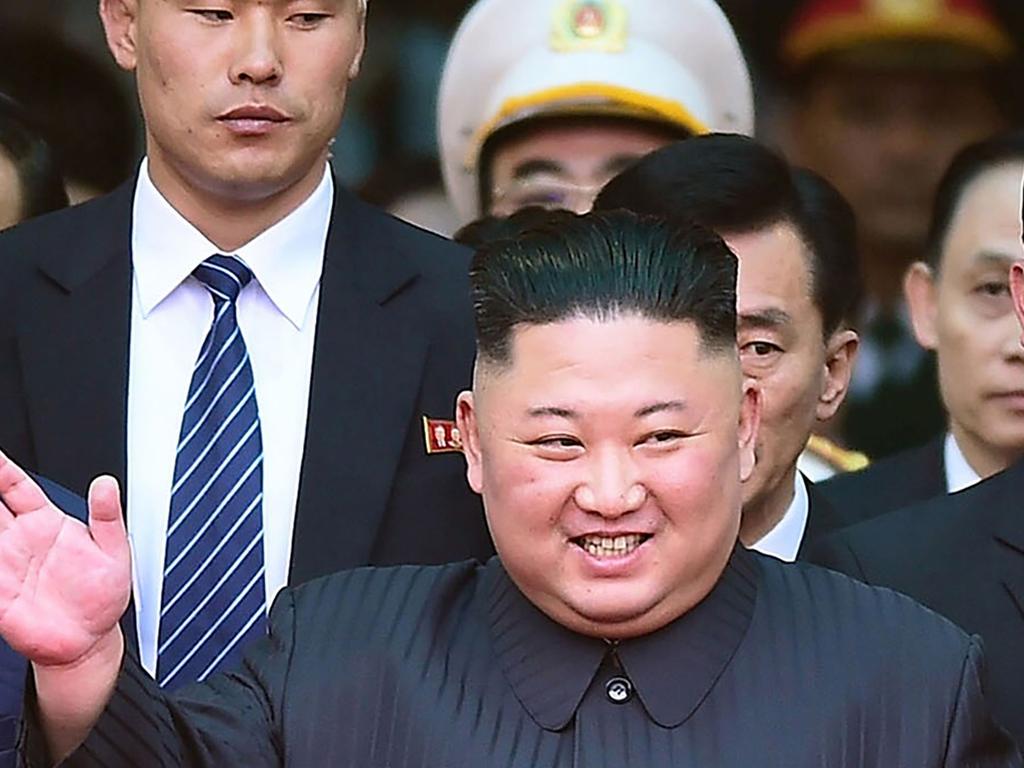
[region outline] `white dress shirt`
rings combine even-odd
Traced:
[[[134,196],[132,239],[133,283],[128,387],[127,464],[127,523],[133,551],[134,597],[142,666],[155,674],[167,525],[176,452],[186,398],[199,350],[212,324],[213,302],[208,290],[191,275],[196,266],[219,250],[169,204],[153,184],[143,161]],[[234,253],[255,275],[239,297],[237,309],[239,325],[247,346],[253,369],[264,451],[263,482],[264,553],[267,605],[287,582],[300,471],[304,447],[320,281],[334,195],[332,176],[327,169],[316,191],[295,211]]]
[[[784,516],[772,530],[749,548],[761,553],[773,556],[785,562],[795,561],[800,548],[807,524],[809,511],[809,497],[805,479],[799,471],[795,473],[793,498]]]
[[[976,484],[982,479],[969,464],[952,433],[946,435],[944,446],[944,463],[947,492],[952,493],[963,490]]]

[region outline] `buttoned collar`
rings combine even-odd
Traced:
[[[662,727],[671,728],[682,724],[693,714],[725,670],[747,632],[756,603],[758,572],[754,556],[737,546],[716,586],[702,602],[671,624],[649,635],[619,642],[614,648],[648,715]],[[553,732],[563,729],[572,719],[605,656],[614,647],[605,641],[576,634],[548,618],[518,590],[496,557],[486,566],[483,587],[491,633],[499,661],[518,700],[540,726]]]
[[[282,220],[233,253],[251,269],[256,280],[276,307],[299,330],[303,326],[322,275],[324,252],[334,198],[333,180],[328,166],[320,183],[309,198]],[[174,208],[157,189],[149,176],[147,161],[143,161],[137,180],[133,208],[132,249],[133,270],[143,317],[147,317],[164,300],[207,258],[221,251]]]

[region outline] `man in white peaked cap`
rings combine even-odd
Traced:
[[[713,0],[480,0],[470,10],[456,34],[444,69],[439,100],[439,130],[443,171],[448,194],[463,223],[488,213],[504,215],[531,204],[586,211],[602,185],[635,159],[674,140],[709,131],[753,134],[754,110],[750,77],[740,46],[725,15]]]

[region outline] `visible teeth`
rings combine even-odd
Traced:
[[[582,536],[578,541],[581,547],[594,557],[620,557],[631,552],[641,545],[646,537],[638,534],[613,537],[593,536]]]

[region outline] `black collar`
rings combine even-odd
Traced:
[[[615,650],[650,718],[663,727],[677,727],[692,715],[725,670],[745,635],[754,612],[759,574],[754,557],[737,546],[716,586],[700,604],[667,626],[651,634],[619,643]],[[571,720],[611,646],[602,640],[579,635],[555,623],[533,605],[515,586],[496,557],[486,566],[483,589],[489,624],[498,659],[518,700],[540,726],[553,732],[563,729]]]

